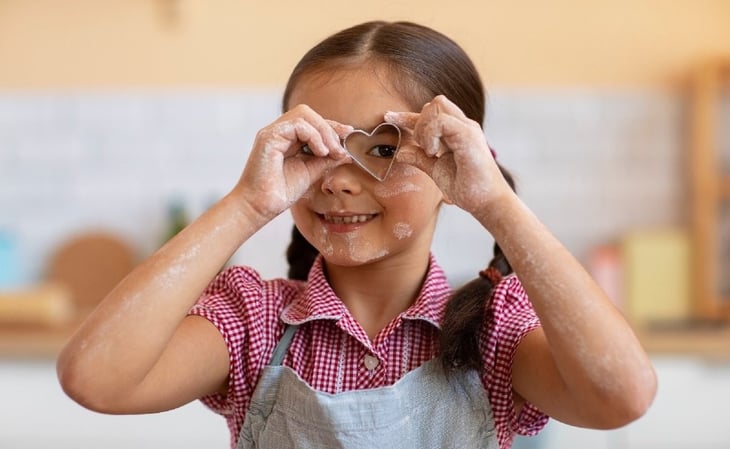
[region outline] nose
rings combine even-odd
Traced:
[[[353,164],[344,164],[326,172],[322,178],[321,191],[326,194],[337,194],[358,195],[362,190],[362,185],[359,177],[358,168]]]

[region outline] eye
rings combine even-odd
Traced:
[[[368,152],[368,156],[369,155],[381,158],[392,158],[396,151],[396,146],[384,144],[380,144],[372,147]]]
[[[300,152],[307,155],[313,155],[313,153],[311,149],[308,144],[303,144],[300,149]]]

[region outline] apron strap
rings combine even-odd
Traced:
[[[287,325],[284,334],[278,342],[273,352],[269,365],[276,366],[281,365],[289,347],[294,336],[298,328],[298,325]]]

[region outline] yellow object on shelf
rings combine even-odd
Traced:
[[[76,310],[69,289],[57,283],[48,283],[20,290],[6,291],[0,291],[0,325],[58,325],[66,323],[74,318]]]
[[[625,299],[625,311],[632,322],[643,325],[660,322],[682,321],[691,318],[690,273],[691,256],[688,232],[681,229],[666,228],[637,231],[630,234],[622,241],[624,265]]]

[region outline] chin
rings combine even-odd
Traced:
[[[388,250],[374,251],[355,251],[345,250],[339,251],[335,250],[328,254],[325,252],[320,252],[323,256],[327,263],[339,266],[348,267],[354,267],[368,264],[382,260],[389,255]]]

